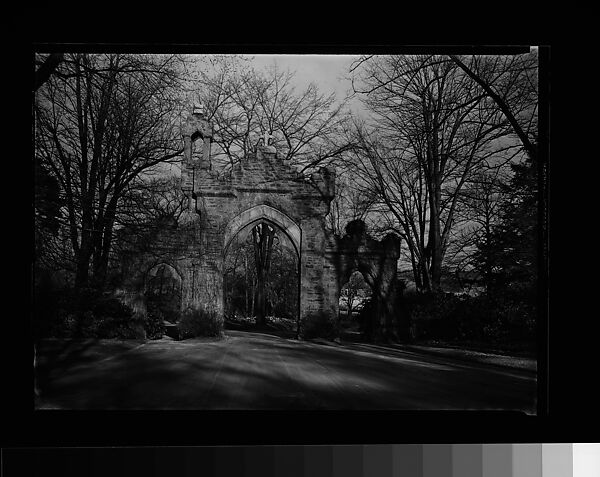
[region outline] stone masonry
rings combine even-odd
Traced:
[[[359,269],[373,289],[382,310],[376,327],[385,334],[394,330],[394,323],[391,297],[395,294],[396,265],[400,246],[399,239],[390,235],[380,243],[366,236],[362,222],[348,227],[345,237],[330,236],[325,229],[325,219],[334,194],[335,174],[333,169],[322,168],[307,179],[279,157],[274,147],[268,144],[268,138],[251,154],[235,165],[227,176],[221,178],[211,166],[212,127],[198,107],[194,109],[183,129],[184,155],[182,163],[182,187],[187,199],[187,207],[177,224],[159,224],[142,242],[123,255],[123,297],[139,313],[145,313],[144,292],[149,271],[159,263],[171,265],[181,278],[181,312],[197,310],[217,321],[216,326],[222,328],[224,311],[223,284],[224,261],[229,245],[237,235],[247,233],[256,225],[266,222],[287,235],[299,256],[299,313],[302,336],[335,336],[340,289],[354,270]],[[195,159],[192,153],[193,143],[201,141],[202,157]]]

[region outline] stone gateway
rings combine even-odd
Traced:
[[[396,272],[400,248],[400,239],[390,233],[380,242],[366,235],[364,223],[357,221],[348,224],[344,238],[329,234],[325,227],[325,218],[334,195],[335,171],[325,167],[307,178],[279,158],[275,149],[267,139],[233,168],[227,176],[221,178],[211,166],[212,124],[205,118],[201,107],[194,107],[183,129],[184,155],[181,166],[182,188],[186,198],[186,209],[176,224],[162,224],[122,253],[123,284],[120,296],[139,313],[146,313],[145,291],[152,271],[160,264],[168,265],[180,278],[180,313],[198,312],[213,322],[212,328],[222,330],[224,319],[224,295],[223,276],[225,256],[232,241],[238,234],[246,234],[259,223],[267,223],[288,237],[298,255],[299,273],[299,289],[298,312],[301,338],[320,336],[331,338],[336,337],[340,289],[354,271],[359,270],[373,290],[374,316],[371,325],[373,337],[383,339],[403,336],[405,327],[397,313],[398,290]],[[198,159],[193,158],[192,149],[196,141],[201,142],[202,152]]]

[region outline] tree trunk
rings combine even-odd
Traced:
[[[250,316],[255,316],[255,306],[256,292],[255,294],[256,287],[254,281],[253,284],[252,300],[251,307],[251,312]]]
[[[248,258],[244,251],[244,257],[245,279],[245,317],[249,316],[249,296],[248,289],[249,291],[248,272],[248,262],[247,264]]]
[[[79,252],[77,256],[76,274],[75,281],[75,288],[84,288],[88,286],[89,279],[89,275],[90,261],[92,251],[89,241],[83,241],[79,249]]]
[[[421,291],[428,293],[432,292],[432,286],[430,272],[430,261],[427,257],[423,257],[419,262],[420,278],[421,287],[420,288]]]
[[[266,324],[266,283],[270,266],[273,242],[275,231],[269,225],[262,223],[252,229],[253,244],[255,255],[255,261],[257,276],[257,286],[255,291],[256,301],[256,318],[257,324],[262,325]]]
[[[108,273],[108,269],[111,246],[112,246],[112,237],[113,223],[111,223],[106,225],[100,245],[100,250],[98,250],[97,259],[94,265],[94,279],[93,277],[94,287],[102,290],[106,284]]]
[[[47,57],[42,65],[37,69],[35,73],[34,84],[34,91],[36,91],[47,81],[57,68],[64,58],[64,53],[52,53]]]
[[[98,261],[94,270],[95,276],[95,285],[102,289],[106,284],[110,254],[112,248],[114,224],[115,224],[117,209],[117,205],[120,194],[115,191],[107,207],[103,222],[100,236]]]
[[[492,262],[493,258],[491,252],[491,230],[490,219],[486,214],[485,223],[485,255],[484,276],[486,293],[489,295],[492,291],[492,276],[493,272],[492,268],[493,266]]]
[[[430,291],[434,293],[441,291],[441,268],[443,255],[440,216],[441,192],[441,188],[438,180],[433,186],[433,193],[430,197],[430,221],[428,245],[430,256],[430,268],[429,272],[430,276]]]
[[[256,270],[259,272],[257,277],[256,298],[256,320],[257,324],[262,325],[266,324],[265,301],[265,283],[264,276],[261,270]]]
[[[435,293],[441,291],[441,275],[442,253],[442,247],[438,236],[435,241],[433,245],[431,265],[431,290]]]

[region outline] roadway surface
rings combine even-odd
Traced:
[[[413,410],[486,410],[518,410],[535,413],[536,379],[533,371],[422,353],[414,350],[356,343],[338,345],[290,340],[271,335],[229,330],[223,340],[204,339],[177,341],[166,339],[143,342],[124,342],[105,340],[65,344],[58,341],[47,341],[38,348],[38,371],[36,408],[43,409],[332,409],[357,410],[384,409]]]

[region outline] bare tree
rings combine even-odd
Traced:
[[[532,50],[529,54],[521,55],[485,57],[478,56],[462,57],[455,55],[450,55],[451,59],[493,100],[508,120],[514,132],[518,137],[528,155],[533,159],[537,160],[537,112],[538,104],[536,100],[538,92],[538,83],[537,50]],[[517,101],[515,96],[521,97]]]
[[[407,244],[417,287],[427,291],[438,291],[441,285],[442,264],[455,228],[461,190],[472,175],[483,168],[512,160],[519,152],[520,146],[509,139],[510,123],[494,102],[450,58],[432,55],[365,57],[354,75],[366,107],[373,117],[369,122],[357,123],[356,133],[361,153],[355,153],[352,161],[370,189],[378,196],[382,214],[404,239]],[[510,97],[520,111],[532,110],[529,96],[517,95]],[[509,89],[515,85],[507,81],[504,88]],[[495,65],[502,71],[504,63]]]
[[[100,287],[104,284],[114,233],[115,225],[124,194],[142,174],[151,171],[162,163],[175,159],[182,151],[178,125],[180,104],[179,99],[179,60],[176,56],[70,54],[65,56],[55,72],[37,92],[35,103],[35,135],[36,157],[45,164],[58,181],[65,204],[64,211],[76,268],[75,284],[79,287],[88,286],[91,272],[93,285]]]
[[[328,231],[342,237],[345,232],[345,226],[350,222],[357,219],[364,220],[371,210],[376,199],[368,190],[357,185],[359,181],[352,175],[351,170],[346,170],[341,167],[337,168],[342,172],[336,175],[335,194],[330,204],[328,213],[325,224]]]
[[[357,299],[360,295],[361,291],[368,287],[363,276],[360,272],[356,271],[350,275],[350,277],[347,283],[342,287],[341,294],[345,299],[347,306],[347,316],[350,320],[352,317]],[[341,321],[341,313],[337,319]]]
[[[197,96],[207,108],[207,116],[214,122],[215,132],[213,156],[217,164],[232,166],[254,150],[264,132],[273,135],[273,144],[283,159],[288,160],[303,170],[308,170],[338,157],[350,146],[339,140],[341,131],[346,125],[348,118],[345,112],[346,99],[337,100],[334,94],[326,95],[321,93],[313,82],[304,91],[298,92],[293,84],[294,72],[279,70],[276,65],[263,72],[250,69],[240,61],[230,58],[224,58],[213,63],[210,69],[199,76]]]
[[[348,118],[345,114],[345,101],[337,101],[334,95],[322,95],[314,83],[302,91],[296,91],[294,84],[294,73],[279,70],[276,65],[263,72],[252,69],[239,58],[222,57],[214,59],[207,70],[201,73],[198,82],[197,98],[205,105],[207,118],[213,122],[215,131],[212,154],[213,163],[223,172],[227,172],[244,157],[254,152],[261,136],[268,132],[273,138],[271,145],[275,146],[281,159],[289,162],[303,172],[310,172],[318,166],[338,158],[350,147],[339,139],[346,138],[340,133],[346,125]],[[259,323],[265,323],[266,301],[266,291],[275,230],[267,225],[261,225],[252,230],[255,255],[256,288],[253,294],[254,309]]]
[[[123,193],[122,202],[116,221],[120,227],[127,227],[133,230],[137,227],[142,227],[161,221],[168,221],[177,222],[186,207],[186,198],[181,188],[181,177],[167,175],[156,177],[141,177],[134,181],[130,185]]]
[[[56,70],[60,63],[64,57],[64,53],[52,53],[47,56],[43,59],[38,57],[36,63],[40,66],[35,70],[34,77],[33,90],[36,91],[47,81]]]
[[[493,233],[496,226],[501,222],[501,205],[507,198],[510,192],[506,186],[509,179],[507,172],[503,169],[490,169],[474,174],[465,185],[462,190],[460,199],[463,205],[459,211],[457,219],[457,229],[454,233],[455,237],[448,251],[448,262],[454,265],[454,272],[460,282],[464,281],[461,276],[471,273],[477,274],[468,280],[471,285],[477,282],[482,283],[489,293],[492,281],[494,258]]]
[[[252,240],[254,252],[254,259],[256,270],[257,283],[255,292],[256,298],[254,310],[256,314],[257,324],[262,325],[266,323],[266,286],[271,264],[272,253],[275,236],[275,229],[266,223],[263,223],[256,226],[252,229]]]

